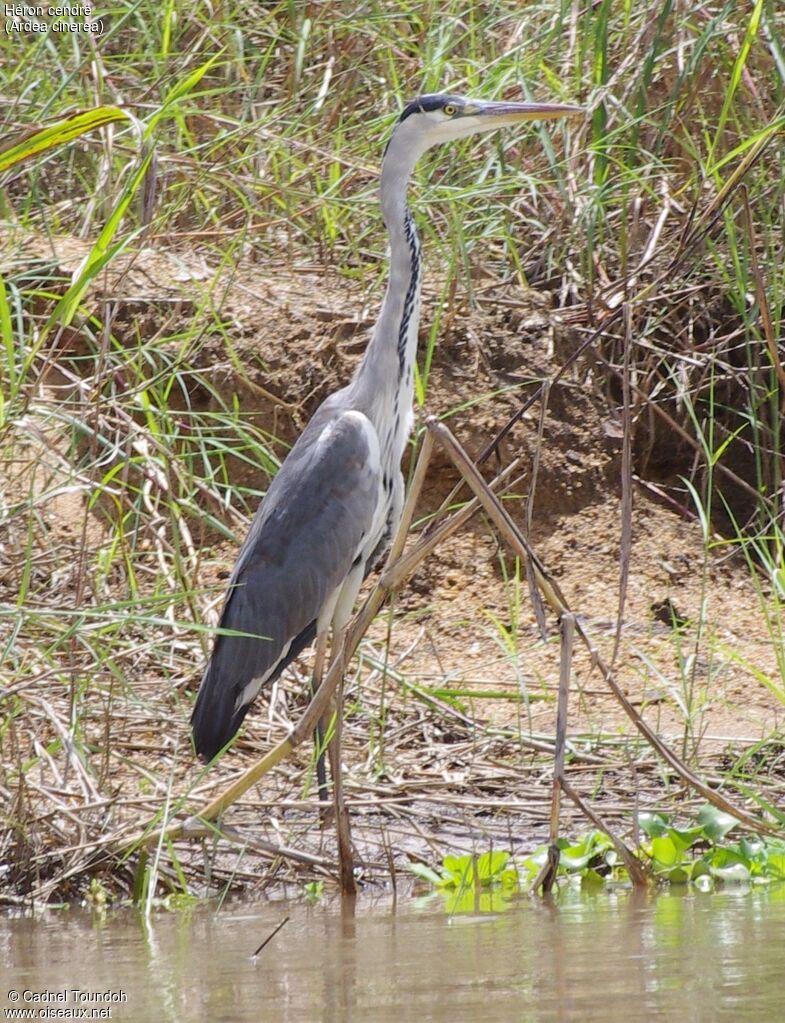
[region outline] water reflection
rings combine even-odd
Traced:
[[[153,914],[148,926],[135,912],[108,913],[105,919],[78,911],[5,919],[0,926],[0,956],[4,969],[0,1008],[7,1009],[6,991],[121,990],[128,1000],[112,1006],[112,1020],[177,1020],[367,1023],[533,1021],[665,1021],[770,1020],[782,1018],[780,935],[785,924],[785,888],[761,891],[712,894],[562,893],[557,903],[519,899],[499,912],[448,915],[438,900],[427,907],[366,898],[312,907],[299,903],[234,904],[217,911],[203,906],[191,913]],[[291,918],[255,961],[251,953],[288,914]]]

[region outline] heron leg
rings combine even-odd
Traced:
[[[328,746],[328,750],[333,787],[333,801],[339,858],[339,870],[342,893],[348,895],[354,895],[356,891],[350,823],[349,816],[344,797],[341,767],[341,750],[343,707],[343,675],[338,684],[335,699],[335,719],[334,732]],[[340,649],[341,643],[336,635],[335,649]]]
[[[344,799],[341,769],[341,751],[343,696],[343,675],[341,675],[335,694],[315,728],[315,740],[317,752],[317,771],[318,791],[322,807],[321,818],[324,825],[329,816],[325,753],[329,756],[333,795],[332,809],[335,820],[339,858],[339,873],[343,894],[354,894],[356,890],[349,816]],[[327,660],[327,631],[318,635],[316,647],[312,686],[315,694],[321,684]],[[340,652],[343,634],[335,633],[333,653]],[[333,732],[326,744],[326,738],[332,718],[334,722]]]
[[[318,793],[321,802],[326,802],[329,797],[327,783],[325,755],[325,740],[330,719],[330,713],[329,708],[318,722],[314,731],[314,740],[317,758],[316,768]],[[317,635],[311,687],[313,697],[322,683],[326,661],[328,634],[326,630]]]

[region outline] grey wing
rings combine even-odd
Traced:
[[[196,752],[209,761],[236,732],[261,685],[273,679],[315,634],[315,621],[353,568],[374,525],[378,501],[380,472],[378,441],[369,419],[354,410],[336,415],[323,407],[314,417],[281,467],[256,515],[233,572],[219,627],[245,635],[218,635],[200,687],[192,717]]]

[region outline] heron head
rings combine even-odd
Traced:
[[[435,145],[525,121],[558,118],[585,113],[581,107],[567,104],[552,103],[499,101],[481,101],[448,94],[430,94],[421,96],[409,103],[402,112],[394,129],[393,138],[407,142],[418,155]]]

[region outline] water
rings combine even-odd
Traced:
[[[566,895],[556,905],[521,898],[502,912],[448,915],[441,899],[424,908],[414,903],[360,901],[311,906],[300,903],[233,904],[218,911],[202,906],[192,912],[154,913],[148,926],[134,911],[110,912],[103,917],[80,910],[0,920],[0,1018],[8,1019],[8,1008],[103,1008],[105,1018],[133,1023],[176,1021],[388,1023],[503,1023],[678,1021],[772,1021],[785,1019],[782,936],[785,931],[785,891],[781,889],[702,895],[689,893]],[[95,993],[112,990],[125,999],[119,1002],[76,1002],[71,989]],[[23,992],[68,992],[68,1001],[46,1003],[23,1001]],[[288,914],[289,920],[256,959],[251,953]],[[19,1002],[8,1001],[9,988],[21,993]]]

